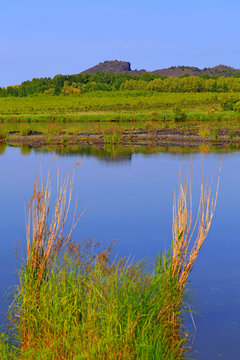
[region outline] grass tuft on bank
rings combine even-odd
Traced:
[[[218,188],[215,195],[211,196],[211,188],[202,184],[198,218],[192,228],[192,205],[191,188],[188,181],[188,176],[180,182],[178,195],[173,205],[173,234],[172,249],[158,256],[153,266],[142,261],[136,263],[126,258],[118,259],[113,253],[113,244],[102,250],[92,240],[81,243],[72,243],[71,234],[78,220],[74,218],[68,234],[64,235],[65,227],[69,212],[72,195],[72,182],[69,172],[63,182],[59,184],[54,206],[50,209],[52,188],[49,175],[45,187],[36,181],[28,209],[27,234],[27,258],[19,272],[19,283],[14,296],[14,301],[9,312],[9,322],[14,341],[2,334],[0,340],[0,359],[117,359],[156,359],[169,360],[184,359],[184,354],[188,347],[189,335],[185,333],[182,323],[185,310],[184,298],[188,277],[209,230],[215,210]]]

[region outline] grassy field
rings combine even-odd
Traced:
[[[25,136],[37,131],[47,135],[90,133],[104,135],[107,141],[108,135],[116,135],[117,141],[125,130],[145,130],[149,131],[159,129],[176,129],[186,134],[193,133],[202,137],[211,136],[215,139],[221,131],[225,131],[230,140],[234,138],[236,133],[240,131],[240,113],[229,109],[223,110],[223,102],[230,101],[233,97],[232,93],[165,93],[134,91],[118,91],[108,92],[95,92],[78,95],[60,96],[37,96],[21,98],[0,98],[0,138],[7,138],[9,134]],[[234,99],[240,99],[240,93],[234,93]]]
[[[99,115],[119,113],[118,114],[142,113],[141,112],[147,113],[151,111],[170,112],[175,105],[179,105],[183,108],[191,112],[197,111],[216,112],[221,111],[221,103],[223,99],[231,98],[233,94],[229,93],[165,93],[137,91],[114,91],[110,92],[95,92],[78,95],[60,96],[49,96],[45,95],[17,98],[14,97],[0,98],[0,114],[2,119],[19,119],[29,116],[29,119],[36,119],[41,116],[40,120],[48,116],[58,116],[65,115],[72,116],[87,115],[92,116],[98,113]],[[240,99],[240,93],[233,93],[235,97]]]
[[[202,185],[197,229],[195,235],[195,242],[190,246],[192,223],[192,209],[187,178],[180,183],[178,195],[173,207],[173,237],[171,250],[156,257],[154,265],[143,262],[135,263],[129,259],[117,259],[112,252],[113,244],[104,249],[99,249],[94,242],[75,243],[71,242],[71,234],[78,221],[74,220],[72,227],[68,233],[64,233],[72,196],[72,181],[69,174],[58,189],[54,208],[50,212],[51,186],[49,178],[43,187],[36,181],[28,209],[26,259],[19,272],[19,281],[9,313],[9,335],[0,333],[0,359],[5,360],[58,359],[115,360],[144,359],[181,360],[188,349],[189,334],[184,331],[182,321],[186,308],[184,300],[189,274],[208,233],[215,209],[217,194],[211,201],[211,191]]]
[[[15,98],[14,97],[0,98],[0,114],[3,115],[58,115],[65,114],[69,115],[93,112],[130,112],[154,110],[164,110],[171,109],[174,105],[179,104],[188,109],[209,110],[209,108],[216,108],[218,111],[220,107],[220,102],[223,97],[232,94],[198,93],[164,93],[136,91],[114,91],[110,92],[95,92],[78,95],[61,96],[52,96],[42,95],[29,97]],[[238,92],[233,95],[240,97]]]

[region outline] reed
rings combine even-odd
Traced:
[[[180,177],[178,197],[174,196],[172,229],[173,236],[172,251],[172,274],[177,277],[180,286],[185,286],[186,282],[191,271],[194,263],[205,240],[209,231],[212,221],[215,212],[218,194],[222,160],[219,167],[219,173],[215,195],[212,196],[212,186],[204,183],[204,176],[202,176],[202,181],[200,189],[200,198],[197,217],[195,223],[193,223],[192,204],[192,188],[189,179],[188,173],[182,181],[181,172],[180,173]],[[195,236],[192,247],[191,246],[191,239]]]
[[[63,236],[63,230],[68,216],[72,195],[72,190],[74,175],[69,184],[69,171],[64,181],[57,185],[57,193],[52,218],[49,225],[48,220],[50,209],[50,200],[52,188],[50,181],[50,171],[49,171],[45,188],[43,188],[43,183],[39,187],[39,181],[35,182],[32,196],[28,208],[27,235],[27,266],[32,269],[33,273],[36,278],[38,283],[40,283],[51,267],[54,262],[70,239],[74,226],[74,219],[71,229],[67,236]]]
[[[174,360],[184,359],[184,354],[188,349],[187,343],[190,336],[184,332],[182,324],[185,309],[183,300],[188,276],[195,260],[209,230],[216,205],[217,194],[214,201],[210,192],[202,183],[198,221],[193,225],[193,230],[198,226],[197,236],[190,254],[188,254],[190,241],[192,236],[190,232],[192,221],[192,201],[191,190],[188,186],[188,176],[180,183],[178,199],[173,203],[173,249],[157,257],[154,267],[142,262],[135,263],[130,259],[118,259],[113,253],[113,244],[104,249],[92,241],[73,243],[70,237],[76,223],[75,216],[67,236],[63,235],[71,203],[73,182],[69,172],[65,180],[57,186],[58,190],[52,213],[50,209],[52,191],[49,172],[45,188],[36,181],[28,210],[27,233],[27,259],[19,274],[20,281],[9,316],[14,328],[15,341],[19,344],[16,349],[10,348],[5,336],[0,342],[0,354],[9,354],[9,358],[30,359],[95,359],[104,360],[151,359]]]

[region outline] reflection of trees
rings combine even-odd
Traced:
[[[128,155],[123,155],[125,156],[121,155],[113,156],[99,157],[99,160],[102,161],[112,164],[110,163],[122,163],[120,164],[125,163],[130,163],[132,159],[132,155],[130,154]]]
[[[0,155],[4,154],[6,148],[6,144],[1,142],[0,140]]]
[[[22,145],[20,149],[21,151],[21,155],[29,155],[31,152],[31,147],[26,145]]]
[[[115,163],[130,162],[133,153],[134,153],[133,149],[128,148],[123,146],[113,146],[109,145],[101,146],[92,145],[85,146],[71,145],[69,146],[50,146],[39,148],[34,148],[34,152],[53,152],[60,156],[73,156],[80,155],[84,156],[95,157],[102,161],[110,162]]]
[[[137,154],[141,154],[146,156],[161,153],[167,153],[173,156],[180,153],[185,154],[202,151],[206,152],[206,146],[193,147],[182,146],[152,146],[154,145],[142,146],[131,145],[129,146],[104,144],[106,145],[87,145],[83,146],[75,145],[66,145],[64,146],[50,145],[39,148],[34,148],[34,152],[52,152],[60,156],[70,156],[81,155],[86,156],[95,157],[102,161],[110,163],[116,163],[131,162],[132,155]],[[222,151],[218,148],[209,147],[207,149],[216,152]],[[30,147],[26,150],[29,151]]]

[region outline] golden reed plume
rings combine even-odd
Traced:
[[[205,183],[202,175],[202,179],[200,195],[200,199],[197,218],[194,224],[192,222],[192,187],[189,183],[189,174],[188,170],[184,179],[181,178],[181,172],[180,175],[178,197],[174,196],[172,229],[173,242],[172,274],[177,277],[180,285],[184,286],[193,266],[194,263],[209,231],[215,211],[218,194],[221,169],[223,159],[222,157],[219,167],[219,172],[216,191],[215,195],[212,196],[212,185],[203,184]],[[190,246],[191,240],[195,235],[195,239],[192,247]]]
[[[32,196],[28,208],[27,231],[27,263],[33,270],[39,282],[40,283],[44,275],[50,266],[58,256],[71,237],[73,230],[79,219],[76,221],[74,213],[72,225],[67,236],[63,236],[63,231],[69,212],[72,196],[75,167],[82,164],[82,162],[77,162],[73,167],[73,172],[70,180],[70,175],[72,168],[70,168],[64,180],[59,183],[59,173],[58,176],[58,181],[56,199],[51,220],[49,218],[50,201],[52,190],[50,179],[50,170],[52,162],[57,158],[55,156],[51,162],[45,187],[43,187],[43,180],[40,187],[38,179],[35,183]]]

